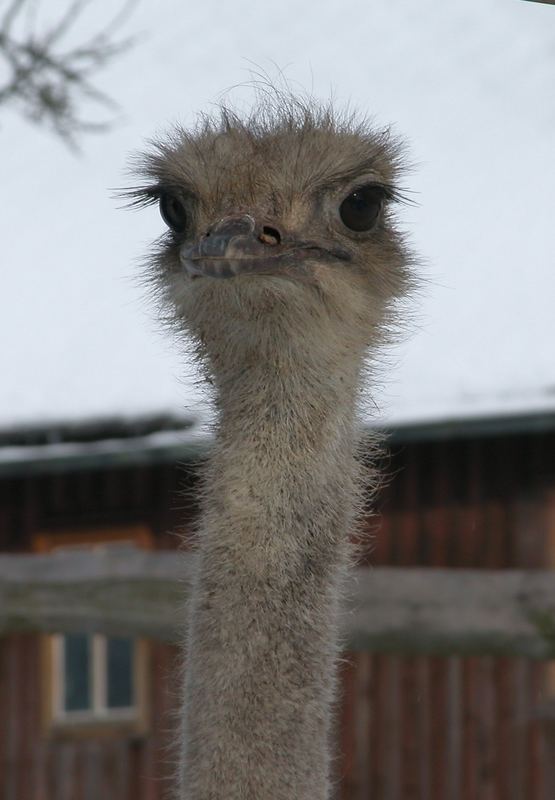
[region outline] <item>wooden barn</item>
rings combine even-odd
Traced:
[[[337,797],[344,800],[549,800],[555,796],[555,664],[518,657],[431,655],[347,652],[341,664],[342,695],[337,711]],[[177,665],[175,646],[152,640],[74,632],[69,634],[15,633],[0,638],[0,798],[12,800],[163,800],[172,768],[171,746]],[[554,568],[555,564],[555,415],[475,420],[448,425],[408,426],[392,430],[383,463],[388,479],[378,499],[378,516],[368,521],[373,543],[365,560],[374,566],[471,568],[489,570]],[[2,554],[45,553],[70,549],[142,548],[157,550],[177,548],[179,530],[186,538],[196,514],[194,489],[198,464],[207,445],[190,424],[158,417],[130,423],[115,421],[95,425],[12,431],[0,440],[0,548]]]
[[[125,600],[119,580],[98,572],[94,594],[75,564],[147,562],[178,566],[188,558],[176,548],[194,529],[197,471],[210,443],[196,426],[211,420],[207,392],[192,359],[192,345],[167,334],[139,262],[166,228],[155,207],[122,211],[112,188],[129,186],[129,156],[178,126],[190,130],[223,103],[248,115],[257,91],[278,109],[290,90],[334,105],[344,121],[356,110],[383,134],[407,141],[409,169],[391,194],[407,200],[391,213],[422,263],[413,265],[422,284],[407,307],[399,305],[400,336],[372,362],[372,384],[365,387],[367,406],[391,431],[382,465],[388,477],[367,526],[369,542],[359,574],[385,592],[365,607],[365,620],[385,619],[381,638],[346,641],[335,727],[335,800],[555,800],[555,572],[555,421],[555,293],[553,201],[553,29],[555,6],[531,2],[363,2],[244,3],[52,2],[9,0],[1,14],[0,29],[26,75],[31,54],[31,93],[18,99],[2,86],[2,290],[0,294],[0,773],[0,800],[166,800],[172,767],[179,650],[159,633],[179,611],[183,579],[171,603],[161,603],[166,572],[150,595],[133,596],[160,611],[148,628],[106,626]],[[427,622],[413,590],[403,634],[385,641],[390,619],[384,611],[397,585],[395,576],[434,595],[443,639],[423,642]],[[59,563],[57,616],[45,620],[49,594],[39,571]],[[81,614],[78,625],[61,624],[60,601],[72,619],[103,597],[102,620]],[[545,586],[543,606],[531,606],[519,587],[527,583]],[[482,600],[488,592],[505,639],[501,648]],[[249,179],[254,195],[276,169],[271,161]],[[482,636],[459,646],[473,601],[472,623]],[[332,223],[332,205],[319,200],[321,229]],[[512,582],[515,616],[497,591]],[[49,130],[80,149],[80,159],[46,134]],[[88,59],[89,40],[107,57]],[[533,631],[532,647],[524,647],[519,631]],[[302,166],[292,147],[289,174]],[[62,117],[40,113],[42,100]],[[290,206],[276,194],[267,207]],[[57,59],[46,67],[43,47]],[[299,215],[291,190],[291,220]],[[368,180],[380,177],[368,162]]]

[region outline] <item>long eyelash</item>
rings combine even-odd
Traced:
[[[384,198],[388,201],[414,207],[418,205],[417,201],[408,196],[408,190],[401,190],[394,186],[386,184],[377,184],[384,192]]]
[[[158,203],[163,195],[175,193],[179,198],[186,194],[190,196],[189,193],[185,193],[181,187],[157,183],[143,186],[125,188],[117,190],[114,194],[115,198],[120,198],[126,201],[123,206],[125,208],[130,208],[134,209],[147,207]]]
[[[157,203],[167,189],[158,184],[135,187],[128,187],[121,189],[117,189],[114,193],[114,197],[125,201],[122,207],[134,209],[147,207]]]

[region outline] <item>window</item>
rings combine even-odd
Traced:
[[[143,732],[146,726],[147,698],[146,684],[148,655],[148,645],[144,640],[122,636],[108,636],[83,632],[43,636],[44,718],[46,728],[51,731],[74,733],[119,731],[123,728],[132,732]],[[57,550],[122,548],[151,546],[151,539],[143,528],[88,532],[77,534],[54,534],[37,537],[34,550],[49,552]]]
[[[52,719],[60,723],[126,721],[135,719],[138,704],[136,663],[140,656],[140,645],[135,639],[78,633],[51,636],[52,658]]]

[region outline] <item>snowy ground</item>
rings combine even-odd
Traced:
[[[0,428],[55,420],[205,409],[186,358],[158,330],[137,280],[137,259],[163,226],[155,208],[133,213],[119,210],[109,190],[125,183],[124,167],[129,152],[173,121],[193,122],[196,110],[207,110],[224,89],[249,79],[249,59],[272,72],[272,61],[282,67],[290,81],[324,98],[332,95],[374,116],[378,124],[392,123],[408,139],[416,168],[405,182],[421,205],[404,211],[405,226],[426,260],[424,297],[419,299],[415,336],[390,353],[391,375],[375,393],[381,418],[390,423],[555,409],[555,221],[555,7],[514,0],[453,0],[445,3],[380,0],[345,2],[283,0],[278,4],[208,0],[193,5],[177,0],[141,1],[127,28],[142,34],[135,48],[99,76],[99,83],[121,104],[122,120],[109,134],[85,139],[81,157],[72,156],[57,140],[6,112],[2,116],[2,270],[0,300]],[[88,24],[105,21],[113,4],[91,3]],[[238,89],[230,96],[247,103],[250,90]]]

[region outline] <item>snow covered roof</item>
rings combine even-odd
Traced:
[[[122,105],[122,121],[109,133],[86,139],[82,156],[73,156],[55,139],[6,112],[2,114],[2,272],[0,300],[0,429],[54,422],[161,414],[204,414],[205,404],[186,354],[160,332],[139,284],[137,259],[163,226],[154,208],[132,213],[118,209],[109,189],[125,184],[124,168],[129,152],[176,120],[188,124],[226,88],[249,79],[247,59],[272,70],[272,61],[284,67],[293,88],[298,84],[324,99],[332,95],[374,116],[378,125],[391,122],[409,140],[416,167],[406,183],[421,205],[404,211],[405,224],[417,250],[425,256],[426,283],[418,302],[416,334],[389,354],[391,369],[384,385],[373,391],[383,421],[389,425],[445,419],[555,411],[555,223],[555,93],[555,8],[523,2],[456,0],[448,3],[375,0],[371,3],[281,0],[279,6],[238,0],[227,5],[214,0],[192,5],[169,0],[163,4],[141,2],[128,25],[140,33],[136,47],[99,76],[98,83]],[[105,4],[91,4],[88,13],[101,18]],[[238,89],[232,96],[246,102],[250,90]]]

